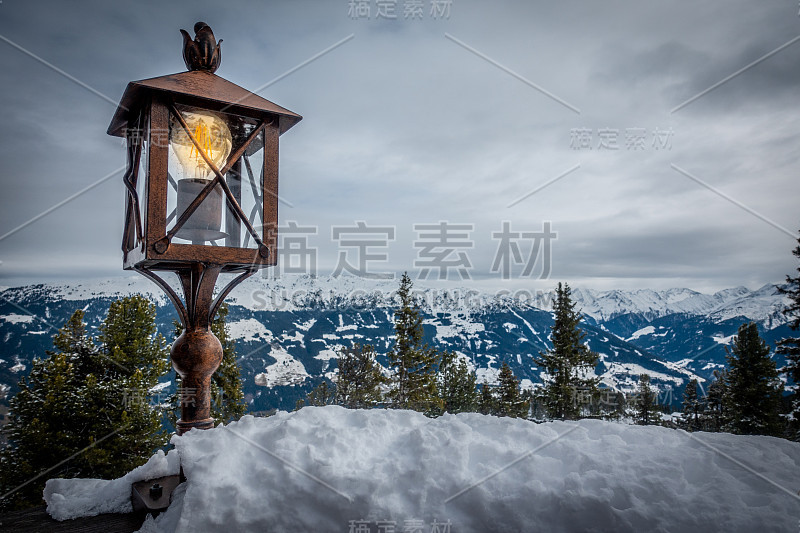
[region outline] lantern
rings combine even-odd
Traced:
[[[220,47],[207,24],[197,23],[193,40],[184,29],[184,59],[189,71],[129,83],[109,127],[108,134],[126,138],[128,167],[123,179],[127,190],[123,243],[123,269],[138,271],[159,285],[175,305],[184,330],[171,349],[172,362],[192,400],[182,401],[178,434],[197,428],[214,427],[210,414],[210,381],[222,358],[222,346],[208,328],[221,302],[236,285],[262,268],[276,264],[278,212],[278,137],[303,118],[214,74],[221,57]],[[214,296],[214,288],[220,273],[234,273],[238,275]],[[163,275],[170,272],[177,274],[181,288],[176,291]]]

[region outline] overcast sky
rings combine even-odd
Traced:
[[[0,4],[0,103],[4,125],[0,131],[0,236],[11,231],[121,167],[126,159],[121,141],[104,133],[128,81],[184,71],[180,30],[203,19],[225,43],[219,75],[252,91],[278,78],[258,94],[305,117],[281,139],[280,193],[292,206],[281,205],[280,220],[319,228],[308,244],[318,248],[318,272],[323,275],[335,267],[342,249],[331,237],[331,228],[357,223],[396,227],[396,239],[380,250],[387,260],[370,263],[371,271],[419,273],[421,239],[413,225],[430,223],[471,224],[468,275],[476,285],[548,288],[560,281],[594,289],[687,287],[707,291],[741,285],[753,288],[780,281],[798,265],[791,253],[800,223],[800,100],[800,19],[796,0],[486,2],[458,0],[436,6],[425,0],[421,17],[403,17],[413,0],[369,1],[369,18],[352,11],[349,0],[267,2],[56,2],[4,0]],[[120,246],[124,208],[124,190],[119,173],[0,241],[0,285],[122,275]],[[529,277],[520,276],[532,241],[518,241],[524,262],[512,265],[510,281],[491,271],[504,221],[516,232],[540,232],[547,221],[556,234],[548,279],[542,280],[544,261],[540,254]],[[393,6],[396,20],[378,16],[378,10]]]

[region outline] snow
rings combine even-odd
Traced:
[[[255,376],[255,384],[260,386],[271,387],[279,385],[295,385],[302,384],[306,378],[310,377],[302,363],[291,356],[283,347],[273,344],[269,355],[277,361],[273,364],[268,366],[263,373],[260,373]]]
[[[291,334],[287,333],[282,333],[280,339],[282,343],[295,343],[301,347],[305,347],[305,335],[299,331],[295,331]]]
[[[173,382],[170,380],[165,382],[159,383],[151,388],[148,392],[150,394],[155,394],[163,392],[161,391],[166,391],[170,386]]]
[[[800,475],[800,444],[776,438],[684,432],[660,427],[631,426],[593,420],[537,424],[527,421],[468,413],[431,419],[411,411],[349,410],[332,406],[309,408],[265,418],[244,417],[239,421],[207,431],[196,430],[172,439],[176,452],[156,454],[149,464],[118,480],[50,480],[44,492],[50,514],[58,520],[101,513],[130,511],[130,484],[148,473],[150,478],[176,472],[175,453],[179,456],[188,480],[174,495],[171,507],[155,519],[148,518],[140,531],[145,533],[190,532],[242,532],[349,531],[351,525],[368,524],[375,532],[379,521],[394,521],[401,532],[405,521],[417,520],[428,533],[438,524],[451,524],[451,532],[518,531],[621,531],[794,531],[800,514],[796,492]]]
[[[0,316],[0,320],[1,319],[12,324],[28,323],[32,323],[35,319],[35,317],[31,315],[24,315],[13,313],[12,314]]]
[[[306,331],[310,330],[311,327],[315,324],[317,320],[316,318],[312,318],[307,321],[303,322],[296,323],[296,327],[301,330]]]
[[[626,381],[638,384],[638,377],[643,374],[648,374],[651,380],[665,382],[674,382],[677,386],[681,386],[685,382],[683,378],[655,371],[634,363],[605,362],[607,370],[599,377],[607,379],[611,378],[612,381],[606,383],[613,388],[618,388],[616,384],[612,385],[614,377],[619,376],[624,377]],[[673,365],[672,369],[692,376],[690,379],[698,377],[686,370]]]
[[[473,322],[467,317],[452,314],[448,316],[450,322],[449,326],[440,324],[441,317],[438,316],[432,319],[425,319],[422,323],[427,324],[434,325],[436,329],[435,339],[439,341],[449,338],[462,338],[464,339],[475,338],[477,333],[485,331],[485,325],[480,322]]]
[[[6,315],[0,316],[0,318],[11,324],[29,324],[35,320],[35,317],[32,315],[19,315],[16,313],[11,313],[10,315]]]
[[[477,368],[475,363],[471,357],[463,352],[456,350],[454,351],[455,359],[456,363],[464,362],[469,370],[470,371],[476,371]]]
[[[686,313],[694,315],[707,315],[720,322],[731,318],[742,317],[759,322],[771,328],[786,322],[786,318],[780,312],[788,303],[785,297],[779,294],[775,285],[767,284],[759,289],[752,291],[744,287],[722,290],[710,295],[683,288],[677,288],[660,291],[655,291],[648,289],[599,291],[577,288],[572,292],[578,308],[584,313],[597,320],[606,320],[628,313],[644,313],[654,318],[676,313]]]
[[[716,335],[711,338],[716,342],[716,343],[724,345],[729,345],[733,342],[733,338],[737,336],[735,335],[724,336],[720,335]]]
[[[476,370],[476,376],[477,382],[481,384],[485,382],[491,385],[495,385],[498,384],[499,374],[499,370],[495,369],[488,367],[490,368],[480,368]]]
[[[123,513],[132,512],[131,501],[131,485],[136,482],[176,474],[179,470],[178,452],[172,451],[165,455],[160,449],[147,463],[135,469],[124,476],[115,480],[79,479],[51,479],[47,481],[44,491],[44,498],[47,503],[47,511],[55,520],[65,520],[107,513]]]
[[[520,381],[520,389],[524,391],[530,391],[535,390],[536,386],[530,379],[524,378]]]
[[[525,319],[517,313],[511,309],[509,307],[509,311],[522,321],[526,326],[531,333],[533,333],[534,336],[538,336],[538,333],[531,324],[530,322]]]
[[[76,301],[88,300],[100,297],[111,297],[116,298],[139,294],[146,296],[160,305],[164,305],[168,303],[167,297],[157,285],[142,276],[141,275],[72,281],[65,283],[42,284],[6,289],[7,292],[15,294],[14,300],[27,296],[46,294],[49,298]]]
[[[229,337],[233,340],[239,340],[243,342],[250,342],[262,339],[270,343],[273,339],[272,332],[266,328],[266,326],[254,318],[249,318],[227,323]]]
[[[626,341],[630,341],[635,340],[644,335],[650,335],[654,334],[655,330],[654,326],[648,326],[638,330],[633,333]]]
[[[738,292],[734,300],[721,306],[708,314],[711,319],[720,322],[733,318],[744,317],[757,322],[766,328],[770,329],[788,321],[788,317],[783,314],[783,310],[789,305],[788,297],[780,294],[776,285],[768,284],[755,291]]]

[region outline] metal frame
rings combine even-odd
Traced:
[[[167,189],[171,178],[168,173],[168,144],[164,132],[168,131],[170,115],[176,116],[184,129],[188,128],[175,105],[184,103],[177,98],[166,101],[153,97],[146,114],[143,110],[140,119],[133,123],[128,135],[128,169],[124,178],[128,194],[125,231],[123,239],[124,269],[174,270],[173,265],[196,261],[225,265],[222,271],[231,272],[258,269],[277,264],[277,241],[275,233],[278,225],[278,173],[279,127],[274,117],[267,115],[245,117],[256,121],[256,126],[245,141],[235,149],[222,169],[216,168],[203,152],[199,151],[215,174],[214,179],[194,200],[168,231],[167,226],[175,215],[167,215]],[[247,230],[245,244],[252,239],[258,248],[185,244],[172,242],[175,235],[212,189],[218,185],[222,187],[228,209]],[[256,228],[250,222],[225,178],[226,174],[243,162],[251,183],[255,186],[255,178],[247,153],[262,136],[264,153],[260,185],[252,190],[261,192],[256,199],[262,207],[262,228]],[[139,198],[136,190],[143,150],[142,145],[144,124],[149,125],[146,199]],[[144,229],[141,220],[141,201],[146,205]],[[198,144],[191,132],[187,130],[187,134],[193,143]]]

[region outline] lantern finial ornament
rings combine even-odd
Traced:
[[[205,22],[198,22],[194,25],[195,37],[193,40],[187,31],[182,29],[180,31],[183,37],[184,44],[183,51],[183,56],[186,66],[190,71],[201,70],[207,71],[213,73],[218,69],[221,61],[221,50],[220,45],[222,41],[217,42],[211,29]]]

